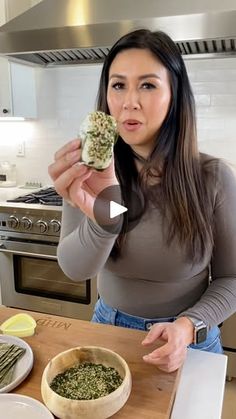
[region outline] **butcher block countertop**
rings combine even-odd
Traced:
[[[144,363],[142,356],[150,350],[141,346],[141,342],[146,334],[145,332],[106,325],[96,324],[84,321],[27,311],[36,321],[37,325],[35,335],[24,339],[32,348],[34,355],[34,366],[28,377],[16,388],[12,392],[29,396],[42,401],[40,389],[42,373],[47,364],[55,355],[72,347],[87,345],[103,346],[120,354],[127,362],[131,371],[133,384],[131,394],[125,406],[111,418],[118,419],[207,419],[220,419],[223,399],[226,364],[226,356],[206,353],[190,349],[183,370],[169,374],[162,372],[155,367]],[[23,311],[0,306],[0,324],[11,316]]]
[[[24,339],[32,348],[34,355],[34,366],[32,371],[23,383],[13,390],[13,392],[30,396],[42,401],[40,390],[41,378],[43,371],[50,359],[60,352],[64,351],[72,347],[87,345],[92,345],[103,346],[119,353],[127,362],[131,371],[133,384],[131,394],[125,406],[116,414],[113,417],[117,419],[135,419],[139,418],[146,419],[165,419],[170,418],[171,408],[173,403],[178,373],[169,374],[162,372],[155,367],[147,364],[142,360],[142,356],[148,351],[140,345],[146,333],[134,330],[111,326],[95,324],[89,322],[55,316],[49,316],[44,314],[28,312],[34,317],[37,323],[35,335]],[[1,323],[9,317],[21,311],[5,308],[0,308],[0,321]]]

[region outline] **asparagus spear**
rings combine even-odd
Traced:
[[[25,353],[26,349],[13,344],[0,343],[0,389],[9,384],[12,380],[16,363],[23,355]]]

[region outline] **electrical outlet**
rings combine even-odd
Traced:
[[[25,155],[25,145],[24,141],[20,141],[17,145],[17,151],[16,156],[19,157],[24,157]]]

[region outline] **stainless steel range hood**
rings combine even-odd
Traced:
[[[195,1],[183,0],[175,1],[169,0],[44,0],[42,2],[0,27],[0,55],[4,55],[13,59],[45,66],[72,64],[95,63],[103,61],[111,46],[120,36],[136,28],[148,28],[152,30],[160,29],[166,32],[173,38],[184,57],[195,57],[236,56],[236,0],[199,0]]]

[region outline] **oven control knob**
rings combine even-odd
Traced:
[[[32,220],[27,217],[23,216],[25,217],[22,217],[21,221],[22,225],[25,230],[31,230],[32,226],[33,225]]]
[[[16,216],[12,215],[10,215],[8,221],[8,225],[10,228],[14,228],[14,229],[18,228],[20,223],[18,218]]]
[[[44,233],[47,232],[48,228],[48,226],[47,222],[46,222],[42,220],[38,220],[35,225],[36,225],[36,226],[38,229],[40,233]]]
[[[50,221],[50,225],[52,228],[53,233],[57,233],[60,232],[61,226],[61,225],[60,221],[56,220],[57,219],[53,219]]]

